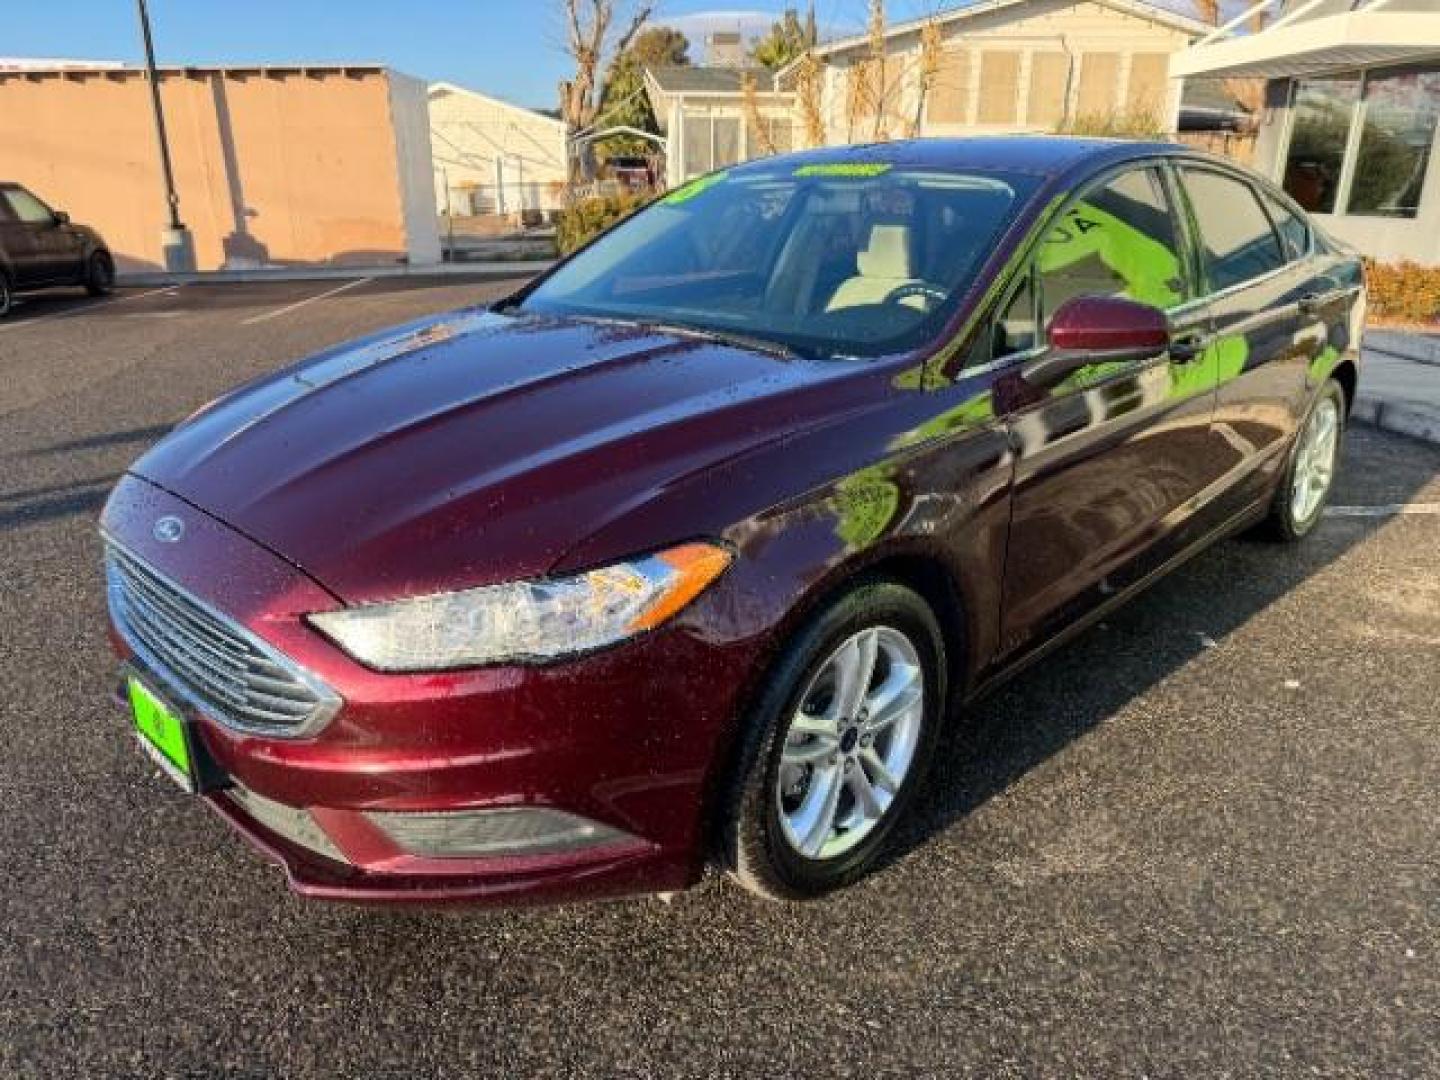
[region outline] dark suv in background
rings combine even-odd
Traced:
[[[67,285],[83,285],[91,295],[104,295],[114,286],[114,260],[99,233],[90,227],[72,223],[65,212],[54,210],[21,185],[0,180],[0,318],[9,313],[16,293],[34,288]]]

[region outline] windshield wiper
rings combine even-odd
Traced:
[[[723,330],[678,323],[671,323],[646,319],[635,319],[634,325],[647,330],[684,337],[691,337],[720,344],[724,344],[787,358],[815,358],[802,350],[775,340]]]

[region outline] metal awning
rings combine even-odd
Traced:
[[[1309,75],[1368,66],[1440,60],[1440,12],[1383,10],[1381,0],[1366,8],[1308,19],[1284,18],[1264,31],[1241,37],[1222,38],[1238,21],[1191,47],[1171,55],[1170,77],[1253,77],[1276,78]],[[1299,15],[1307,8],[1304,4],[1293,15]]]

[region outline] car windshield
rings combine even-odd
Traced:
[[[520,309],[549,316],[613,319],[748,339],[811,355],[879,355],[914,347],[933,337],[955,309],[979,265],[1035,181],[1027,176],[870,164],[834,163],[760,167],[708,175],[681,187],[613,229],[545,279],[523,301]]]

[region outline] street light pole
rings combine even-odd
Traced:
[[[179,203],[162,104],[149,17],[146,0],[136,0],[145,53],[146,68],[168,207],[168,225],[162,232],[162,246],[167,270],[175,272],[189,272],[195,269],[193,239],[179,217]]]

